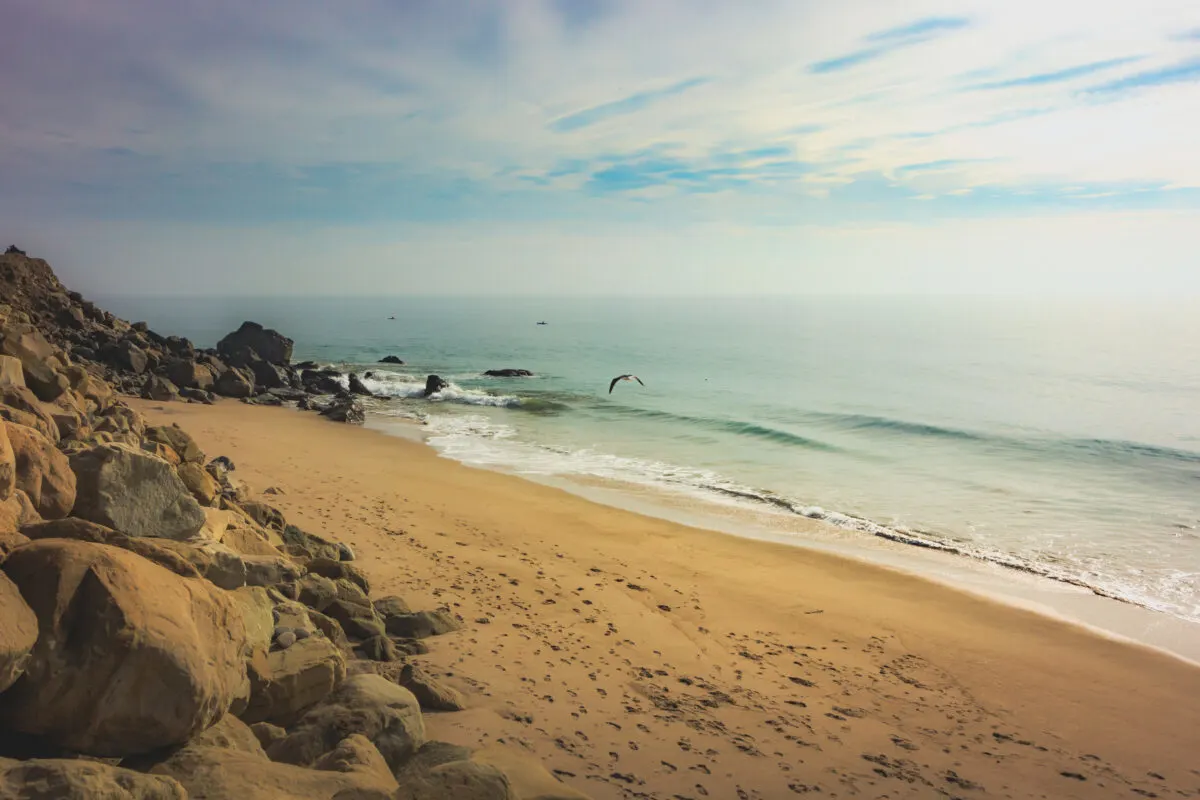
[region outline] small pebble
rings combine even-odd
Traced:
[[[293,645],[297,640],[297,634],[290,630],[288,630],[277,637],[276,642],[281,649],[286,649]]]
[[[309,631],[301,628],[298,628],[293,630],[296,640],[302,640],[307,638],[311,635]]]
[[[278,639],[285,633],[291,632],[291,628],[284,626],[277,626],[273,632],[273,638]]]

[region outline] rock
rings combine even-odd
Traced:
[[[523,369],[506,368],[504,369],[487,370],[483,374],[490,377],[529,377],[533,376],[533,372]]]
[[[345,561],[354,561],[356,557],[355,553],[351,546],[344,542],[338,542],[336,545],[338,549],[340,560]]]
[[[28,540],[55,539],[65,539],[109,545],[127,550],[157,564],[182,577],[189,578],[199,578],[203,576],[188,559],[165,546],[166,540],[139,539],[124,535],[104,526],[74,517],[67,518],[52,521],[30,523],[22,526],[22,533]]]
[[[264,361],[283,366],[290,362],[294,343],[292,340],[271,329],[265,329],[257,323],[245,321],[238,330],[227,335],[218,343],[217,350],[221,354],[233,353],[243,348],[250,350]]]
[[[404,657],[386,635],[376,635],[364,640],[354,647],[354,651],[361,658],[378,662],[396,662]]]
[[[162,443],[172,448],[179,456],[183,462],[194,463],[202,466],[205,461],[205,455],[189,434],[177,425],[153,426],[145,429],[144,438],[148,441]]]
[[[370,775],[374,775],[381,784],[395,784],[395,780],[387,763],[375,745],[363,735],[356,733],[346,737],[332,750],[317,760],[313,765],[314,769],[322,771]]]
[[[376,616],[374,610],[368,605],[362,605],[335,598],[321,612],[338,622],[347,636],[352,639],[363,640],[385,634],[385,623]]]
[[[337,621],[310,608],[307,612],[307,618],[315,629],[319,631],[340,650],[345,653],[349,653],[353,650],[345,633]]]
[[[217,378],[213,388],[215,393],[222,396],[236,398],[248,398],[254,393],[254,378],[243,371],[236,368],[230,367]]]
[[[0,355],[0,388],[12,386],[24,388],[26,386],[20,360],[12,356]]]
[[[333,580],[311,572],[301,578],[298,584],[298,600],[309,608],[322,612],[338,598],[337,586]]]
[[[22,674],[29,660],[38,635],[37,618],[22,597],[16,585],[0,572],[0,694],[9,688]]]
[[[336,562],[340,559],[341,552],[336,544],[315,534],[308,533],[297,527],[289,524],[282,530],[281,535],[285,548],[289,554],[310,559],[323,559]],[[343,577],[340,572],[334,577]]]
[[[4,501],[0,501],[0,532],[7,533],[18,531],[22,526],[42,520],[25,492],[19,489],[15,489],[11,497]]]
[[[15,468],[15,488],[24,491],[40,516],[47,519],[57,519],[67,515],[76,501],[77,481],[68,458],[56,448],[52,442],[36,430],[9,422],[3,422],[9,444],[13,453]]]
[[[373,602],[373,606],[376,611],[385,621],[389,616],[406,615],[411,615],[412,611],[408,604],[401,598],[397,596],[386,596]]]
[[[325,637],[311,636],[297,642],[286,650],[273,650],[264,657],[252,660],[249,665],[251,695],[248,707],[240,716],[247,723],[266,721],[281,725],[290,725],[308,709],[322,700],[340,684],[345,676],[345,660],[340,650]]]
[[[339,688],[303,716],[295,725],[290,727],[288,736],[272,745],[267,752],[273,761],[301,765],[311,765],[334,748],[347,735],[362,734],[376,746],[393,772],[425,742],[425,729],[418,702],[411,692],[377,675],[359,674],[345,679]]]
[[[230,598],[235,601],[241,613],[246,634],[247,654],[255,652],[265,653],[270,649],[274,627],[273,612],[274,604],[265,588],[245,586],[230,592]]]
[[[392,796],[392,800],[493,800],[517,800],[518,796],[513,792],[505,775],[493,766],[468,760],[458,760],[440,764],[427,771],[415,771],[400,775],[400,789]]]
[[[448,387],[449,383],[436,375],[428,375],[424,392],[424,397],[428,397]]]
[[[276,638],[275,643],[280,649],[287,649],[297,642],[297,637],[295,632],[289,630],[283,632]]]
[[[340,579],[346,579],[358,585],[368,596],[370,592],[369,582],[362,570],[349,563],[324,557],[314,557],[308,565],[309,572],[336,581]]]
[[[6,532],[0,532],[0,565],[5,560],[12,551],[19,547],[29,543],[30,539],[25,535],[15,531],[10,531]]]
[[[220,495],[220,488],[217,483],[203,467],[195,463],[182,463],[176,469],[177,474],[183,484],[199,504],[206,507],[212,506]]]
[[[189,401],[208,405],[212,405],[215,401],[215,396],[210,392],[201,389],[191,388],[184,388],[180,390],[180,396]]]
[[[15,455],[7,433],[7,423],[0,420],[0,501],[6,501],[11,497],[16,487],[16,466]]]
[[[14,357],[20,362],[25,385],[42,401],[51,401],[55,399],[70,387],[69,381],[58,370],[63,366],[56,355],[56,350],[34,326],[25,324],[11,324],[0,327],[0,355]]]
[[[363,424],[365,420],[365,411],[359,403],[350,397],[336,399],[320,411],[321,415],[332,421],[351,424]]]
[[[5,694],[0,717],[11,730],[43,737],[51,743],[95,756],[120,757],[184,742],[219,719],[247,686],[243,655],[247,640],[241,612],[226,594],[201,581],[184,579],[134,554],[109,546],[61,540],[36,541],[13,552],[2,567],[37,616],[40,634],[22,680]]]
[[[176,452],[170,447],[161,443],[147,441],[141,443],[140,449],[168,463],[173,467],[178,467],[183,461]]]
[[[461,629],[462,625],[447,612],[440,610],[435,610],[388,616],[384,621],[388,633],[398,637],[419,639],[453,632]]]
[[[288,385],[287,374],[278,366],[265,360],[254,360],[248,365],[257,386],[263,389],[282,389]]]
[[[235,552],[244,557],[249,556],[263,556],[278,557],[281,553],[274,545],[268,531],[258,527],[248,520],[239,519],[226,531],[222,540],[225,545]]]
[[[180,397],[177,386],[166,378],[152,375],[148,379],[143,387],[142,398],[162,402],[178,401]]]
[[[0,419],[35,429],[54,443],[58,443],[60,436],[57,424],[50,413],[45,410],[34,394],[27,388],[15,386],[0,387]]]
[[[340,380],[340,373],[335,370],[329,369],[316,370],[310,369],[304,369],[301,373],[301,384],[308,393],[320,395],[335,394],[343,390]]]
[[[128,340],[122,340],[115,343],[106,345],[100,349],[99,354],[102,360],[121,371],[142,374],[146,370],[148,362],[146,354],[142,349]]]
[[[377,363],[386,364],[403,365],[405,362],[398,357],[394,355],[388,355],[378,361]]]
[[[70,464],[78,480],[73,515],[113,528],[130,536],[146,536],[181,540],[195,535],[205,523],[205,514],[170,464],[148,454],[115,444],[98,446],[71,456]]]
[[[405,664],[395,682],[412,692],[419,702],[422,709],[433,711],[460,711],[465,707],[462,695],[456,690],[443,684],[423,671],[419,666],[412,664]]]
[[[197,389],[207,391],[211,390],[215,381],[215,376],[210,366],[185,359],[177,359],[168,363],[166,370],[166,376],[175,384],[182,389]]]
[[[153,767],[152,774],[172,777],[178,781],[191,799],[199,800],[391,800],[397,785],[394,778],[371,767],[348,771],[315,770],[284,764],[273,763],[258,756],[224,748],[189,746],[173,754],[168,760]],[[449,800],[450,794],[438,799]]]
[[[287,734],[286,730],[279,726],[264,722],[258,722],[249,727],[258,740],[261,746],[264,750],[276,741],[285,738]]]
[[[274,586],[281,583],[296,581],[300,576],[302,569],[289,559],[277,555],[275,556],[244,556],[243,560],[246,567],[246,584],[253,586]]]
[[[362,606],[369,610],[374,617],[375,613],[371,602],[366,592],[357,584],[346,578],[341,578],[334,581],[337,598],[356,605]]]
[[[374,396],[372,392],[362,383],[357,374],[352,372],[348,375],[349,387],[349,391],[353,394],[368,396]]]
[[[144,435],[146,428],[145,420],[138,412],[123,403],[114,403],[99,416],[94,426],[96,432],[110,432],[120,441],[132,444],[139,443]]]
[[[0,758],[0,797],[24,800],[155,800],[187,800],[188,794],[178,782],[171,777],[146,775],[100,762],[80,759],[39,759],[20,761]]]

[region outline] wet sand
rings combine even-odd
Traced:
[[[469,710],[429,717],[433,737],[473,746],[499,742],[531,751],[569,784],[597,798],[996,797],[1027,798],[1200,797],[1200,668],[1176,658],[888,568],[803,548],[739,538],[600,505],[561,490],[443,460],[421,444],[291,411],[224,402],[213,407],[137,402],[153,422],[180,421],[209,454],[232,457],[238,477],[258,492],[275,487],[274,501],[294,523],[352,543],[379,596],[395,592],[420,605],[444,605],[463,618],[464,631],[429,641],[433,652],[417,660],[468,695]]]

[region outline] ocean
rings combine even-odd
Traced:
[[[365,384],[385,398],[368,404],[375,425],[420,423],[427,442],[450,459],[525,475],[647,493],[768,525],[786,536],[812,536],[810,520],[825,520],[842,542],[886,542],[942,550],[1063,581],[1186,620],[1200,621],[1200,310],[1190,301],[1040,300],[1005,298],[512,299],[389,298],[309,299],[96,297],[105,308],[208,347],[247,318],[277,329],[296,340],[295,356],[372,374]],[[451,381],[451,388],[427,401],[419,395],[431,372]],[[531,369],[532,378],[486,378],[482,371],[501,368]],[[621,382],[609,393],[612,376],[633,372],[645,383]],[[375,363],[386,354],[405,360],[403,367]]]

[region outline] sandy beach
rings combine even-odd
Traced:
[[[450,462],[421,444],[291,411],[225,401],[212,406],[132,402],[153,423],[180,422],[210,455],[227,455],[237,464],[236,476],[258,492],[274,489],[272,500],[292,522],[352,544],[379,595],[396,593],[424,606],[446,606],[463,619],[465,630],[433,640],[422,664],[468,696],[467,711],[429,716],[432,737],[473,747],[499,742],[529,750],[568,784],[597,798],[978,797],[1200,797],[1200,668],[1181,660],[896,571],[831,555],[696,529],[589,502],[560,490]]]

